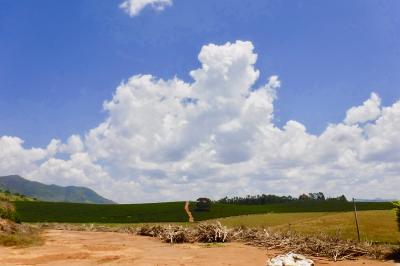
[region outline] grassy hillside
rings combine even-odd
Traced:
[[[209,212],[201,212],[195,211],[195,202],[191,203],[191,207],[192,213],[196,221],[213,219],[223,217],[227,217],[248,214],[273,213],[285,213],[308,212],[334,212],[353,211],[353,203],[340,201],[294,201],[294,202],[263,205],[242,205],[228,204],[214,203]],[[393,209],[392,203],[388,202],[357,202],[357,210],[386,210]]]
[[[14,193],[0,189],[0,201],[37,201],[37,199],[17,193]]]
[[[15,205],[22,221],[27,222],[64,222],[87,223],[130,223],[153,222],[187,222],[188,218],[184,210],[184,202],[155,203],[141,204],[102,205],[94,204],[55,203],[49,202],[16,202]],[[196,221],[247,214],[270,213],[323,212],[333,212],[348,211],[352,210],[352,204],[344,202],[295,202],[291,203],[262,205],[248,205],[214,204],[209,212],[192,212]],[[358,203],[357,205],[359,210],[372,210],[391,209],[394,207],[389,203],[374,203]],[[192,203],[190,208],[194,209],[194,203]]]
[[[84,187],[79,187],[73,186],[63,187],[55,185],[48,185],[33,181],[28,180],[16,175],[12,175],[10,176],[6,176],[0,177],[0,187],[4,190],[8,190],[14,193],[18,193],[39,199],[43,201],[70,202],[92,203],[107,204],[114,203],[109,200],[102,197],[92,190]]]
[[[293,232],[312,234],[323,232],[329,234],[335,234],[339,232],[342,237],[346,239],[357,239],[354,217],[353,212],[309,212],[307,213],[276,213],[249,215],[223,218],[217,219],[223,224],[229,227],[245,226],[252,227],[270,228],[274,230],[279,230],[288,231],[289,229]],[[371,211],[362,211],[358,212],[358,216],[361,239],[366,240],[380,242],[397,243],[400,239],[400,232],[397,232],[395,212],[392,210],[373,210]]]

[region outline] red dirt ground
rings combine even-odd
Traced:
[[[179,244],[171,245],[152,238],[121,233],[101,232],[86,232],[51,230],[45,230],[44,235],[46,240],[44,245],[25,248],[18,248],[0,247],[0,265],[4,266],[9,265],[101,265],[186,265],[194,266],[225,265],[266,265],[267,259],[279,254],[279,251],[268,251],[264,249],[249,246],[239,243],[230,243],[218,245],[190,244]],[[384,266],[395,265],[394,263],[361,259],[354,261],[333,262],[319,258],[311,258],[319,265],[330,265],[341,266],[345,265],[356,266]]]

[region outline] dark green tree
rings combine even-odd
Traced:
[[[206,198],[198,198],[196,202],[196,211],[209,211],[211,207],[211,205],[212,203],[210,199]]]
[[[310,200],[311,198],[306,194],[302,194],[299,196],[299,200]]]

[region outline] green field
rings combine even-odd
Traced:
[[[216,220],[229,227],[240,226],[270,228],[274,230],[292,231],[300,233],[313,234],[322,232],[330,234],[340,233],[341,237],[348,239],[355,239],[356,235],[352,203],[336,201],[297,201],[296,202],[262,205],[240,205],[215,203],[209,212],[201,212],[195,211],[195,202],[190,205],[195,221]],[[184,210],[184,202],[151,203],[145,204],[123,204],[113,205],[43,202],[14,202],[22,222],[90,223],[99,223],[109,226],[118,226],[125,223],[137,224],[142,223],[182,223],[182,225],[189,225],[187,216]],[[361,235],[362,239],[377,242],[397,243],[400,239],[400,234],[397,230],[396,218],[392,203],[358,202],[357,204]]]
[[[206,220],[247,214],[276,213],[288,213],[311,212],[334,212],[353,211],[353,204],[349,202],[335,201],[293,201],[295,202],[260,205],[246,205],[224,204],[218,203],[214,204],[209,212],[195,212],[195,203],[191,203],[191,208],[193,216],[196,221]],[[357,210],[388,210],[393,209],[393,204],[389,202],[357,202]]]
[[[130,223],[153,222],[187,222],[187,216],[183,209],[184,202],[149,203],[147,204],[92,204],[69,203],[53,202],[15,202],[15,205],[22,222],[50,222],[73,223]]]
[[[243,226],[254,227],[269,228],[273,230],[297,232],[303,234],[311,234],[320,233],[335,234],[339,233],[342,238],[349,239],[356,239],[357,237],[354,216],[354,212],[308,212],[306,213],[279,213],[260,214],[239,216],[217,219],[224,225],[231,227]],[[395,214],[394,210],[374,210],[372,211],[358,211],[358,217],[361,239],[376,242],[398,243],[400,240],[400,233],[397,229]]]
[[[20,217],[23,222],[53,222],[76,223],[137,223],[178,222],[186,222],[188,218],[184,210],[184,202],[151,203],[143,204],[109,204],[105,205],[99,204],[58,203],[54,202],[14,202]],[[301,201],[280,204],[258,205],[244,205],[222,204],[218,203],[214,204],[209,212],[195,212],[195,203],[191,203],[192,213],[196,221],[249,214],[274,213],[322,212],[334,212],[351,211],[353,207],[351,203],[336,201],[328,201],[322,202],[312,201],[308,202]],[[358,210],[387,210],[393,208],[392,203],[357,203]]]

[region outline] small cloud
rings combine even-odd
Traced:
[[[122,9],[132,17],[139,15],[142,10],[146,7],[149,6],[155,10],[158,11],[163,11],[166,7],[171,6],[173,4],[172,0],[126,0],[121,3],[119,7]]]
[[[375,93],[371,93],[371,94],[370,98],[363,103],[363,105],[350,108],[346,113],[346,117],[344,121],[345,123],[350,125],[359,123],[363,123],[377,119],[380,116],[381,112],[380,103],[381,105],[381,100],[379,96]]]

